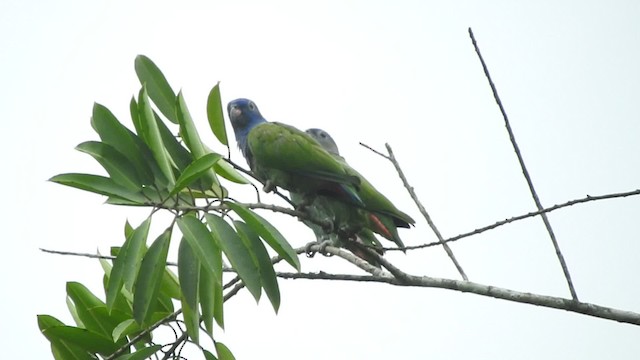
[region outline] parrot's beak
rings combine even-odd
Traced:
[[[230,118],[236,118],[242,115],[242,110],[235,106],[231,108],[229,112]]]

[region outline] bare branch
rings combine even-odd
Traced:
[[[485,232],[510,223],[547,213],[560,209],[578,204],[594,201],[605,200],[640,195],[640,189],[631,191],[594,196],[587,195],[586,197],[568,201],[564,203],[551,206],[551,207],[506,219],[471,231],[454,236],[444,240],[445,243],[453,242],[468,237]],[[442,243],[438,241],[414,246],[410,246],[403,248],[391,247],[382,249],[386,251],[391,251],[412,250],[436,246],[440,245]]]
[[[517,143],[507,115],[499,96],[495,85],[492,80],[485,62],[480,52],[471,28],[469,28],[469,32],[473,45],[482,65],[485,75],[488,80],[497,104],[501,112],[513,147],[516,154],[524,176],[526,180],[532,196],[538,210],[542,210],[543,207],[536,192],[532,181]],[[574,300],[579,300],[572,281],[567,264],[561,251],[555,235],[548,218],[545,213],[541,213],[542,219],[552,241],[555,251],[564,273],[571,295]]]
[[[423,216],[427,221],[437,238],[439,243],[441,244],[456,268],[464,280],[468,280],[468,278],[449,246],[445,242],[440,232],[417,196],[413,187],[408,182],[397,160],[394,155],[392,148],[389,144],[385,144],[389,157],[388,157],[394,166],[404,185]]]
[[[405,280],[400,280],[396,277],[386,276],[339,274],[330,274],[322,272],[316,273],[300,273],[278,272],[277,276],[286,279],[312,279],[369,282],[387,283],[392,285],[446,289],[470,293],[510,301],[563,310],[609,320],[636,325],[640,325],[640,314],[635,312],[621,310],[559,297],[541,295],[523,292],[466,281],[419,276],[406,275]]]
[[[385,144],[387,150],[389,154],[388,156],[361,142],[359,144],[380,156],[390,161],[394,166],[405,187],[416,205],[423,216],[424,217],[438,239],[438,244],[442,245],[445,251],[464,280],[468,280],[468,277],[457,260],[451,249],[444,240],[441,234],[435,225],[430,216],[415,193],[414,189],[408,182],[389,144]],[[409,247],[399,248],[383,248],[386,250],[399,250],[403,251],[416,248],[410,246]]]

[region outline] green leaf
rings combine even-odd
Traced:
[[[221,154],[210,153],[212,154],[207,154],[199,158],[193,162],[187,167],[176,181],[176,185],[171,192],[170,195],[174,195],[191,184],[197,179],[210,172],[215,163],[217,163],[221,158]]]
[[[232,266],[242,280],[249,291],[254,297],[258,301],[261,295],[261,283],[259,269],[254,261],[252,252],[240,238],[233,228],[221,217],[207,213],[205,216],[210,229],[213,236],[219,244]]]
[[[197,257],[206,269],[217,278],[222,276],[222,262],[220,258],[216,256],[220,251],[219,245],[217,244],[209,231],[203,223],[192,215],[187,215],[179,218],[176,222],[184,236],[184,239],[188,241],[191,248]]]
[[[141,140],[130,130],[126,127],[112,114],[110,110],[102,105],[95,103],[93,109],[91,121],[91,125],[99,135],[103,143],[110,145],[114,148],[121,154],[125,155],[134,165],[135,170],[144,185],[150,185],[154,183],[154,177],[151,169],[145,160],[142,152],[138,145]],[[137,118],[137,105],[132,98],[132,105]]]
[[[139,178],[135,167],[126,157],[113,147],[105,143],[93,141],[88,141],[77,145],[76,150],[89,154],[100,163],[114,181],[118,184],[123,186],[132,191],[137,191],[142,188],[142,182]]]
[[[137,277],[145,251],[145,247],[149,231],[151,220],[150,216],[127,238],[114,261],[114,265],[112,270],[107,289],[106,296],[108,310],[111,311],[116,299],[122,288],[123,284],[128,291],[132,292],[134,283]]]
[[[175,184],[175,178],[168,155],[166,150],[153,112],[149,103],[149,100],[146,89],[143,87],[139,93],[138,106],[139,121],[142,132],[142,137],[150,149],[162,173],[170,185]]]
[[[207,152],[204,147],[188,109],[184,98],[182,92],[179,92],[177,96],[176,106],[180,128],[180,134],[188,149],[190,149],[193,155],[196,159],[204,156]]]
[[[91,353],[99,353],[104,355],[108,355],[118,350],[119,346],[109,338],[95,332],[85,329],[69,326],[55,326],[47,329],[49,336],[58,338],[63,341],[77,346]]]
[[[50,341],[53,355],[55,360],[93,360],[97,357],[92,356],[86,351],[75,345],[50,334],[49,330],[54,327],[60,326],[64,326],[64,324],[54,317],[47,315],[37,315],[38,325],[43,335]]]
[[[166,267],[161,286],[161,291],[160,289],[161,294],[164,294],[173,299],[180,299],[181,293],[180,289],[180,285],[176,276],[168,267]]]
[[[268,221],[249,209],[237,203],[225,202],[225,204],[240,216],[261,238],[265,240],[276,253],[281,256],[298,271],[300,270],[300,263],[297,255],[291,246],[275,227],[272,226]]]
[[[115,342],[133,333],[137,332],[141,330],[137,323],[136,323],[134,319],[127,319],[122,322],[116,326],[112,332],[112,337]]]
[[[218,360],[218,358],[210,352],[207,350],[203,348],[202,350],[205,357],[205,360]]]
[[[179,246],[178,255],[178,273],[181,290],[183,295],[181,299],[183,314],[188,333],[191,338],[195,343],[199,343],[199,315],[198,311],[200,274],[201,267],[200,262],[191,247],[188,241],[183,238]]]
[[[185,324],[187,329],[187,333],[194,343],[199,344],[199,316],[197,307],[194,309],[183,299],[181,303],[182,305],[182,310]]]
[[[102,258],[99,258],[99,261],[104,273],[107,277],[109,277],[111,273],[112,267],[111,263],[106,259]],[[98,248],[97,251],[96,249],[98,255],[102,255],[99,250]]]
[[[158,115],[154,111],[154,116],[163,142],[168,153],[174,164],[179,171],[183,171],[193,160],[192,154],[180,143],[176,137]]]
[[[169,228],[161,234],[152,244],[142,260],[135,286],[133,307],[135,320],[140,324],[146,323],[152,313],[152,308],[156,301],[160,289],[161,281],[164,272],[171,236],[171,232]]]
[[[178,93],[176,105],[180,128],[180,134],[186,145],[191,151],[195,159],[198,159],[211,152],[211,151],[204,146],[201,140],[190,114],[183,96],[182,92]],[[212,169],[203,176],[203,190],[205,190],[212,186],[219,187],[219,183]]]
[[[142,125],[140,121],[140,117],[138,109],[138,104],[136,101],[135,96],[132,96],[129,107],[130,113],[131,118],[135,128],[136,132],[139,136],[143,136],[143,130]]]
[[[226,345],[221,342],[216,342],[215,345],[219,360],[235,360],[235,358],[231,352]]]
[[[146,198],[140,193],[133,192],[122,186],[115,183],[111,178],[96,175],[72,173],[68,173],[66,174],[59,174],[49,179],[49,181],[99,194],[127,200],[136,204],[142,205],[146,202]]]
[[[217,174],[230,181],[241,184],[248,184],[251,182],[226,161],[224,159],[217,162],[214,166],[214,170]]]
[[[215,318],[218,325],[222,328],[224,328],[223,312],[223,304],[222,300],[217,300],[218,297],[223,298],[221,279],[217,279],[201,265],[199,289],[199,296],[202,315],[202,320],[205,326],[206,331],[211,335],[213,335],[213,319]],[[218,252],[217,257],[221,258],[221,252]]]
[[[97,332],[106,336],[110,336],[112,329],[108,323],[103,322],[104,318],[94,311],[96,308],[105,307],[105,304],[83,285],[76,282],[67,282],[67,294],[74,304],[79,318],[86,328]]]
[[[246,223],[239,221],[233,221],[238,234],[245,244],[250,248],[260,272],[261,283],[276,313],[277,313],[280,305],[280,293],[276,273],[268,253],[259,237]]]
[[[133,353],[123,355],[117,358],[117,360],[142,360],[152,358],[152,355],[158,352],[162,347],[162,345],[152,345],[154,346],[145,347],[140,349]]]
[[[220,93],[219,82],[212,89],[209,94],[207,101],[207,115],[209,123],[211,129],[214,134],[223,145],[228,145],[228,141],[226,132]]]
[[[78,315],[77,311],[74,304],[69,297],[66,297],[66,302],[68,309],[74,320],[74,321],[78,327],[85,327],[82,322],[82,321]]]
[[[141,84],[147,88],[150,97],[161,112],[173,123],[177,123],[175,104],[175,100],[176,96],[165,77],[157,66],[147,57],[143,55],[138,55],[135,60],[135,70]]]

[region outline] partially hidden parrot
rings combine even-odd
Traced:
[[[333,223],[335,228],[343,229],[344,233],[329,232],[319,225],[307,220],[302,221],[314,232],[318,243],[329,241],[332,245],[345,248],[374,266],[380,267],[377,258],[363,250],[362,246],[367,247],[383,255],[382,245],[371,230],[367,226],[367,212],[334,198],[320,195],[315,198],[313,202],[306,210],[313,219],[328,219]],[[317,141],[321,146],[335,157],[342,160],[336,143],[328,133],[320,129],[309,129],[305,131]],[[302,202],[302,196],[291,191],[291,199],[295,205]],[[345,234],[348,238],[343,238]]]
[[[256,177],[265,183],[264,190],[268,192],[277,187],[299,194],[302,198],[301,206],[312,204],[317,196],[322,196],[334,199],[364,212],[366,216],[358,215],[358,210],[352,217],[356,220],[341,221],[339,225],[347,228],[339,229],[354,235],[364,226],[392,241],[403,249],[404,245],[398,235],[397,227],[407,228],[416,223],[410,216],[399,210],[383,195],[379,192],[360,174],[352,168],[337,154],[332,154],[310,135],[292,126],[275,122],[267,122],[251,100],[241,98],[231,101],[227,108],[229,116],[239,147]]]

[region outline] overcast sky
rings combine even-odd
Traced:
[[[101,295],[102,271],[97,261],[43,254],[37,248],[92,252],[122,243],[124,220],[139,224],[149,211],[104,205],[100,196],[46,182],[53,175],[65,172],[103,173],[93,159],[72,149],[80,142],[98,139],[88,123],[94,101],[102,103],[130,126],[128,102],[140,87],[132,65],[136,54],[147,54],[163,71],[175,90],[183,89],[189,107],[206,143],[215,150],[225,152],[209,132],[204,105],[210,88],[221,80],[223,103],[238,97],[252,98],[268,120],[288,123],[302,129],[319,126],[332,134],[346,159],[403,210],[418,220],[416,228],[400,232],[407,246],[433,241],[435,237],[411,201],[390,164],[358,145],[360,141],[379,149],[390,142],[409,179],[445,238],[535,209],[490,90],[468,36],[467,27],[472,27],[502,98],[543,205],[547,206],[586,196],[640,188],[640,1],[608,1],[462,2],[396,1],[252,2],[10,1],[0,3],[0,110],[5,136],[0,145],[3,166],[4,212],[2,219],[4,257],[0,271],[4,315],[1,340],[4,358],[51,359],[49,344],[37,329],[36,314],[50,314],[72,325],[65,303],[65,281],[80,281]],[[640,328],[575,314],[439,289],[400,288],[377,284],[280,280],[283,302],[276,316],[265,299],[258,307],[246,290],[226,304],[226,331],[216,333],[240,359],[270,358],[287,359],[568,359],[635,358],[640,351]],[[581,300],[632,311],[640,311],[637,275],[640,270],[640,198],[625,198],[571,207],[549,214]],[[528,292],[569,297],[568,288],[540,218],[515,223],[451,245],[471,280]],[[414,274],[459,278],[441,247],[386,256],[399,267]],[[267,214],[296,248],[313,239],[312,232],[289,217]],[[358,272],[338,259],[317,257],[303,260],[303,271]],[[232,157],[243,163],[234,143]],[[252,200],[250,190],[239,197]]]

